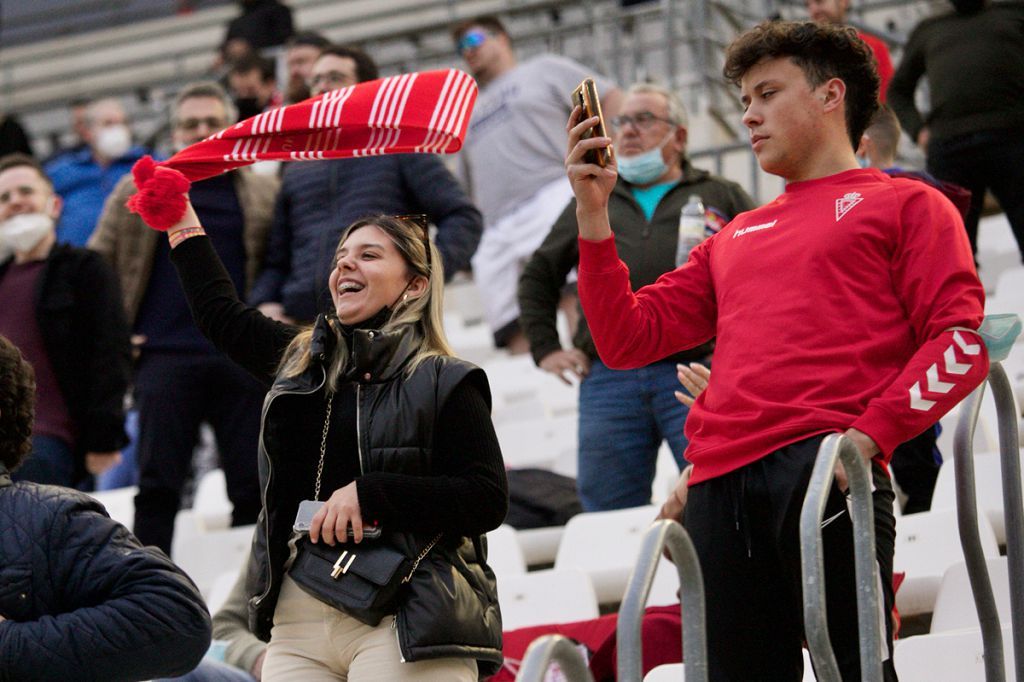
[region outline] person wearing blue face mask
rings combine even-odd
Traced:
[[[707,344],[635,370],[611,370],[601,363],[585,320],[581,319],[571,350],[562,349],[555,322],[560,286],[578,260],[576,201],[571,201],[526,266],[518,284],[521,321],[537,366],[565,381],[580,380],[578,477],[577,484],[585,511],[625,508],[649,503],[658,450],[663,440],[667,441],[680,468],[687,442],[682,430],[689,409],[675,400],[677,363],[708,362],[713,345]],[[675,267],[680,211],[691,195],[699,195],[706,207],[706,227],[715,232],[737,214],[756,206],[740,185],[693,167],[685,156],[688,137],[686,111],[676,93],[655,84],[636,84],[627,90],[618,115],[608,119],[620,174],[608,205],[620,257],[628,265],[633,289],[649,284]]]

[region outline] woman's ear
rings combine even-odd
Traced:
[[[416,275],[411,281],[406,292],[411,297],[418,297],[424,294],[429,289],[429,282],[428,278],[422,275]]]

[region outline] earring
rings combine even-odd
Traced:
[[[402,300],[404,304],[408,299],[408,294],[404,294]]]

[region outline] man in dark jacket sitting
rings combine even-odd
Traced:
[[[61,680],[137,680],[185,673],[196,665],[209,646],[211,634],[210,616],[194,584],[158,549],[142,547],[124,527],[110,519],[97,501],[74,490],[25,482],[13,483],[10,476],[29,452],[36,388],[33,370],[14,345],[0,335],[0,681]]]

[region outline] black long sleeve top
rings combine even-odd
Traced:
[[[925,20],[914,29],[905,48],[901,61],[888,89],[888,100],[903,127],[915,141],[921,129],[927,125],[932,136],[938,139],[954,137],[981,131],[1010,129],[1024,125],[1024,1],[994,3],[981,12],[971,15],[948,13]],[[930,86],[931,110],[926,120],[915,105],[914,94],[917,83],[924,74]]]
[[[355,480],[362,514],[365,521],[379,521],[385,528],[397,531],[447,532],[470,536],[492,530],[504,520],[508,505],[507,481],[502,457],[485,399],[469,381],[461,383],[440,410],[438,421],[445,426],[436,431],[432,460],[436,476],[415,476],[385,472],[371,472],[359,476],[356,431],[355,395],[351,384],[342,384],[335,395],[320,499],[326,499],[333,491]],[[207,237],[194,237],[173,248],[170,258],[177,269],[198,326],[215,346],[267,385],[273,381],[282,354],[299,329],[272,320],[242,302]],[[288,502],[297,505],[299,499],[312,499],[319,452],[308,452],[289,459],[288,465],[294,468],[285,479],[293,483],[287,487]],[[311,410],[294,428],[322,430],[325,412]]]

